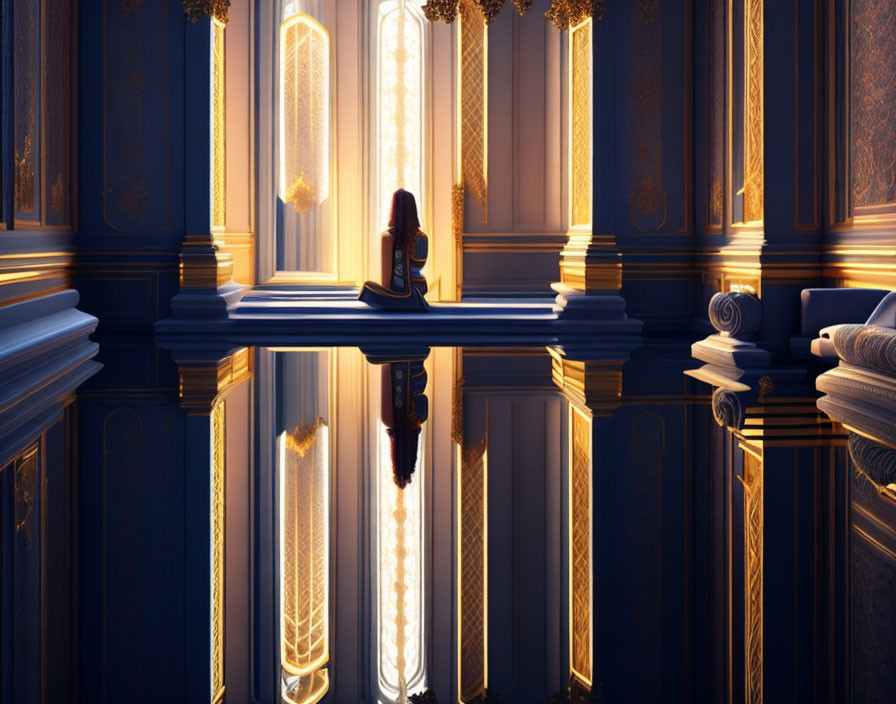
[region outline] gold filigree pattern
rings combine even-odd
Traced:
[[[460,513],[458,531],[458,589],[459,593],[458,616],[458,685],[459,697],[462,702],[472,702],[482,695],[487,685],[487,596],[488,580],[486,535],[487,513],[487,477],[486,458],[487,440],[485,436],[476,446],[462,452],[458,484]]]
[[[581,22],[590,17],[601,19],[605,11],[605,0],[552,0],[550,7],[544,16],[551,21],[562,31]],[[459,6],[468,0],[428,0],[422,9],[429,21],[453,22],[458,15]],[[486,22],[490,24],[498,15],[507,0],[470,0],[481,12]],[[535,0],[512,0],[519,14],[524,16],[532,7]]]
[[[284,672],[299,678],[286,691],[288,700],[308,704],[322,698],[329,686],[328,674],[323,667],[329,659],[329,588],[328,583],[329,561],[329,448],[325,422],[319,417],[316,421],[299,423],[293,431],[284,434],[281,449],[281,664]]]
[[[708,76],[707,117],[708,121],[707,138],[707,160],[709,187],[709,204],[708,225],[717,229],[722,227],[724,216],[724,165],[725,103],[724,78],[725,70],[725,3],[721,0],[711,0],[708,7]]]
[[[228,18],[228,10],[232,0],[183,0],[184,10],[188,18],[195,23],[200,19],[210,17],[226,25]]]
[[[894,107],[896,100],[896,8],[890,3],[873,0],[855,0],[852,4],[854,11],[851,36],[852,48],[851,82],[852,144],[852,186],[853,204],[858,207],[880,205],[896,202],[896,133],[894,129]]]
[[[211,416],[212,434],[211,503],[212,536],[211,547],[211,614],[212,648],[211,692],[213,701],[217,698],[224,685],[224,572],[225,538],[225,417],[224,403],[219,403],[214,409]]]
[[[570,114],[571,126],[570,149],[570,227],[590,227],[592,223],[592,189],[593,153],[592,131],[593,121],[593,55],[592,50],[593,22],[588,21],[570,29],[571,57],[570,80]]]
[[[14,464],[14,475],[13,479],[15,503],[15,532],[24,534],[26,542],[30,542],[31,538],[29,527],[30,519],[36,506],[38,487],[38,475],[39,465],[37,461],[38,451],[36,447],[25,452]]]
[[[324,27],[309,16],[298,14],[286,19],[280,28],[281,104],[281,128],[280,147],[281,169],[281,198],[292,205],[298,214],[304,214],[328,198],[329,192],[330,104],[330,50],[329,37]]]
[[[487,157],[488,141],[487,118],[487,27],[477,6],[472,0],[461,0],[459,41],[460,45],[460,162],[463,187],[487,210]]]
[[[569,507],[570,515],[570,655],[571,674],[590,687],[593,679],[592,662],[592,591],[592,507],[591,482],[592,467],[591,444],[591,420],[577,410],[571,409],[572,435],[570,493]]]
[[[764,136],[763,119],[763,0],[745,0],[745,26],[744,145],[744,190],[743,197],[745,222],[761,221],[763,217],[764,188],[763,165],[764,156],[763,149]]]
[[[464,222],[464,208],[465,188],[463,182],[452,186],[452,230],[456,246],[461,248],[463,244]]]
[[[62,174],[58,174],[55,182],[51,189],[51,208],[58,214],[62,213],[66,203],[65,183],[64,185]]]
[[[224,229],[226,225],[226,107],[225,80],[225,25],[217,19],[213,19],[212,24],[213,57],[212,62],[212,87],[213,91],[212,102],[213,145],[212,164],[212,228]]]
[[[744,507],[745,613],[746,701],[750,704],[760,704],[763,700],[763,643],[762,630],[763,608],[763,468],[761,460],[746,451],[744,457]]]

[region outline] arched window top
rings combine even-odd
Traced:
[[[330,40],[327,30],[313,18],[305,14],[293,14],[283,21],[280,28],[281,107],[280,114],[280,198],[301,214],[308,213],[315,206],[326,200],[329,194],[330,90]]]

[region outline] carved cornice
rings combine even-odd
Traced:
[[[551,5],[544,16],[552,22],[562,31],[581,22],[590,17],[600,20],[606,11],[605,0],[552,0]],[[431,21],[453,22],[458,17],[459,5],[465,0],[429,0],[423,7],[424,14]],[[490,24],[498,15],[507,0],[468,0],[479,8],[486,23]],[[533,0],[512,0],[520,15],[527,13],[533,6]]]
[[[183,0],[184,10],[189,20],[195,23],[202,18],[213,18],[226,25],[228,18],[228,10],[231,4],[230,0]]]
[[[885,446],[857,434],[851,434],[848,442],[849,452],[853,462],[860,473],[874,485],[878,492],[892,494],[888,487],[896,482],[896,450]]]
[[[738,339],[750,339],[760,328],[762,321],[762,307],[758,298],[751,294],[739,292],[715,293],[710,301],[708,309],[709,320],[715,329]]]

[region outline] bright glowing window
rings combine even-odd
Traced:
[[[375,512],[377,519],[377,642],[378,684],[381,702],[395,702],[426,689],[426,677],[424,620],[425,596],[424,590],[423,513],[423,463],[425,434],[421,433],[417,461],[412,481],[402,490],[394,483],[390,439],[385,425],[379,421],[377,431],[377,508]]]
[[[407,0],[387,0],[379,4],[376,19],[376,89],[374,110],[376,117],[376,137],[374,154],[377,182],[373,229],[378,234],[388,223],[392,192],[402,187],[415,195],[422,223],[425,212],[425,50],[426,21],[420,8],[420,3]]]
[[[330,88],[330,38],[324,27],[308,14],[294,14],[283,21],[280,28],[279,165],[279,198],[282,206],[278,220],[277,268],[282,271],[333,272],[330,224],[331,93]]]
[[[593,151],[592,137],[593,125],[593,86],[592,19],[588,20],[570,29],[569,37],[570,47],[570,159],[569,174],[570,206],[569,219],[570,227],[592,227],[592,173]]]
[[[282,700],[298,704],[312,704],[323,698],[329,687],[329,675],[325,666],[329,658],[329,446],[328,427],[321,418],[313,423],[303,424],[280,435],[278,451],[280,467],[280,540],[281,550],[280,571]]]

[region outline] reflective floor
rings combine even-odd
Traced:
[[[849,469],[845,433],[839,429],[823,442],[743,440],[714,421],[709,387],[682,374],[693,367],[689,339],[651,338],[629,352],[592,347],[448,347],[230,348],[210,367],[208,351],[158,349],[146,340],[101,339],[102,372],[83,387],[60,433],[74,468],[68,480],[52,467],[53,439],[47,440],[43,486],[26,467],[16,474],[16,526],[11,543],[15,566],[3,579],[14,591],[18,674],[54,665],[72,676],[83,701],[209,701],[225,696],[228,702],[611,702],[824,701],[891,701],[895,678],[881,660],[894,640],[892,587],[896,584],[896,525]],[[858,501],[863,502],[868,540],[849,539]],[[9,701],[41,701],[23,673]],[[34,590],[59,606],[55,612],[24,596]],[[66,504],[67,486],[77,486],[76,500]]]

